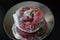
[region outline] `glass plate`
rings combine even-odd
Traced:
[[[40,40],[41,40],[48,36],[51,32],[54,26],[55,20],[54,22],[54,17],[52,13],[48,7],[41,3],[32,1],[24,1],[26,2],[22,2],[17,4],[11,8],[10,8],[6,14],[5,19],[4,17],[4,22],[3,23],[4,29],[7,34],[11,39],[15,39],[15,37],[13,35],[12,30],[12,26],[14,21],[13,20],[13,16],[12,16],[16,11],[17,10],[21,7],[29,6],[33,6],[38,7],[44,12],[44,19],[45,19],[47,23],[47,27],[48,26],[46,31],[44,35],[40,37],[39,36]]]

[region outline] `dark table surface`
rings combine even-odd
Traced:
[[[59,26],[60,22],[60,8],[59,1],[58,0],[54,1],[56,0],[47,0],[43,1],[45,0],[39,0],[41,1],[37,1],[43,3],[44,4],[50,8],[54,15],[55,19],[55,26],[53,30],[50,35],[45,38],[44,40],[60,40],[60,24]],[[9,38],[5,32],[3,28],[3,23],[4,17],[6,13],[11,7],[20,2],[23,2],[23,0],[0,0],[0,40],[13,40]]]

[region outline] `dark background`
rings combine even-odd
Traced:
[[[40,2],[44,4],[50,8],[54,15],[55,19],[55,26],[53,30],[50,35],[45,38],[44,40],[60,40],[60,24],[59,26],[60,20],[60,5],[58,0],[41,0],[36,2]],[[9,38],[6,34],[3,28],[3,23],[4,17],[6,13],[11,7],[20,2],[23,2],[23,0],[0,0],[0,40],[13,40]]]

